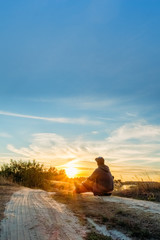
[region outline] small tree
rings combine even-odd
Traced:
[[[41,164],[35,162],[35,160],[26,162],[20,161],[22,160],[18,161],[11,160],[9,164],[4,164],[1,169],[2,176],[7,177],[5,178],[10,178],[15,182],[19,183],[25,186],[32,187],[42,187],[44,182],[43,165],[39,165]]]
[[[50,167],[47,171],[42,164],[38,163],[34,160],[25,162],[26,161],[19,161],[11,160],[9,164],[4,164],[1,168],[1,175],[6,178],[23,185],[23,186],[30,187],[36,187],[40,188],[45,189],[49,186],[49,181],[52,180],[61,181],[65,181],[68,179],[66,175],[65,170],[59,170],[59,171],[54,167]]]

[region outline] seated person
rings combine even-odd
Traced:
[[[92,192],[95,194],[93,195],[104,196],[109,196],[111,195],[114,188],[114,184],[113,181],[114,177],[112,176],[108,166],[107,167],[104,163],[104,159],[103,157],[99,157],[94,160],[97,162],[98,167],[85,181],[80,184],[75,183],[75,191],[73,192],[77,193]]]

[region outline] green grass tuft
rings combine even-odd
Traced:
[[[91,232],[87,234],[86,239],[87,240],[112,240],[112,238],[107,236],[102,235],[95,232]]]

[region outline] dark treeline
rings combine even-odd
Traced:
[[[27,187],[36,187],[45,189],[48,182],[52,180],[57,181],[67,181],[68,177],[66,175],[65,170],[58,170],[54,167],[50,167],[49,169],[44,168],[44,165],[38,163],[34,160],[25,162],[26,161],[19,161],[11,160],[10,163],[1,165],[1,169],[0,174],[4,177],[12,181]]]

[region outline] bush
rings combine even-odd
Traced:
[[[54,180],[58,181],[63,180],[61,179],[66,180],[67,178],[65,171],[63,170],[58,171],[55,167],[50,167],[47,171],[42,164],[36,163],[36,161],[35,160],[26,162],[21,160],[19,161],[11,160],[9,164],[4,164],[1,168],[1,173],[0,171],[1,176],[2,176],[15,182],[27,187],[32,187],[46,189],[48,188],[50,180]]]
[[[25,186],[30,187],[43,187],[44,180],[43,165],[41,165],[33,160],[31,163],[31,161],[25,162],[21,161],[17,161],[11,160],[9,164],[4,164],[1,168],[1,172],[2,176],[13,180],[13,182],[19,183]]]

